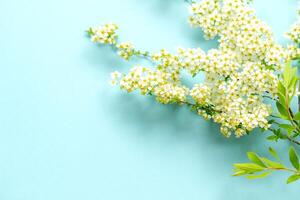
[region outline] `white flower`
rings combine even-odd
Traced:
[[[110,83],[113,87],[114,86],[118,84],[118,80],[121,76],[121,73],[117,71],[115,71],[111,73],[111,79]]]

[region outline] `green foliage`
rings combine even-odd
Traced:
[[[290,160],[291,163],[295,169],[291,169],[283,165],[280,160],[277,153],[274,149],[270,147],[269,152],[276,160],[277,161],[273,161],[264,157],[260,157],[260,156],[253,152],[249,152],[247,153],[249,160],[253,163],[240,163],[234,164],[234,172],[233,176],[245,176],[250,179],[254,179],[267,177],[269,175],[273,172],[276,171],[287,171],[293,173],[287,180],[287,183],[291,183],[300,179],[300,175],[299,162],[298,157],[293,147],[291,147],[289,152]]]
[[[299,160],[297,155],[293,147],[290,147],[289,154],[290,161],[296,170],[299,170]]]
[[[267,177],[271,172],[266,172],[256,175],[250,175],[246,177],[249,179],[255,179]]]
[[[296,113],[293,119],[299,121],[300,119],[300,112]]]
[[[273,157],[279,161],[280,161],[279,157],[276,151],[271,147],[269,147],[269,152]]]
[[[268,122],[273,126],[269,129],[272,133],[272,135],[268,136],[267,139],[273,141],[284,140],[288,140],[296,144],[300,145],[300,143],[296,139],[300,134],[300,128],[299,124],[300,120],[300,112],[296,112],[295,116],[291,108],[291,101],[295,95],[298,81],[299,79],[297,75],[297,68],[292,66],[291,62],[287,62],[287,63],[282,74],[281,74],[277,89],[278,89],[277,95],[278,97],[276,100],[276,105],[278,112],[276,116],[280,118],[280,120],[273,119]]]
[[[265,167],[266,167],[266,166],[262,160],[261,161],[260,157],[253,152],[248,152],[247,155],[248,155],[248,159],[254,163],[260,166]]]
[[[299,178],[300,180],[300,175],[298,174],[293,174],[295,175],[291,175],[287,180],[287,182],[288,184],[298,180]]]
[[[278,110],[281,115],[281,117],[285,119],[288,118],[289,114],[284,105],[286,104],[283,104],[278,101],[276,103],[276,106]]]

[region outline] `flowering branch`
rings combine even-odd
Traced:
[[[190,1],[192,14],[189,19],[192,26],[202,28],[206,39],[220,38],[220,47],[206,52],[199,48],[189,49],[179,48],[177,54],[172,54],[164,49],[157,53],[142,52],[135,49],[132,44],[127,42],[118,43],[116,31],[118,27],[113,23],[96,28],[90,28],[88,32],[93,42],[109,45],[113,45],[121,57],[128,61],[132,56],[142,56],[152,61],[154,67],[134,66],[127,75],[116,72],[112,74],[112,85],[118,84],[120,88],[129,92],[140,90],[141,94],[153,94],[158,101],[164,104],[173,103],[181,104],[189,99],[193,104],[200,105],[198,114],[207,119],[211,118],[221,125],[221,131],[227,138],[233,133],[238,137],[245,135],[257,127],[265,129],[269,127],[267,118],[270,114],[270,106],[262,102],[265,91],[269,92],[270,98],[275,98],[277,79],[274,72],[280,67],[281,62],[284,58],[284,49],[274,42],[270,29],[260,20],[254,14],[248,7],[247,2],[243,0],[237,1],[233,0],[224,2],[211,0],[204,0],[199,3]],[[188,71],[193,77],[200,73],[204,73],[206,77],[205,83],[195,84],[191,89],[182,83],[181,71]],[[253,45],[250,49],[248,41],[253,41]],[[244,38],[236,38],[241,34]]]
[[[111,85],[117,85],[128,93],[137,90],[143,95],[155,96],[157,101],[163,104],[171,104],[186,105],[205,119],[211,119],[220,125],[220,132],[227,138],[233,133],[237,138],[249,133],[256,128],[268,130],[273,134],[266,139],[274,141],[288,140],[292,143],[300,145],[297,138],[300,134],[300,95],[298,95],[298,112],[293,112],[290,105],[292,100],[296,95],[296,87],[298,83],[298,94],[300,91],[300,84],[296,68],[292,67],[290,60],[300,59],[300,20],[292,26],[292,30],[286,34],[294,43],[286,47],[280,45],[274,41],[274,36],[269,26],[258,18],[249,6],[250,0],[204,0],[197,2],[190,0],[183,0],[190,5],[191,15],[188,20],[193,27],[199,27],[203,30],[205,39],[214,39],[218,37],[219,47],[206,52],[200,48],[179,48],[177,52],[173,54],[164,49],[156,53],[152,53],[135,49],[134,45],[129,42],[119,42],[117,32],[118,26],[112,23],[97,27],[89,28],[87,32],[93,42],[111,46],[117,52],[119,56],[128,61],[135,56],[151,61],[151,66],[133,66],[126,74],[116,71],[111,74]],[[248,156],[253,163],[245,163],[235,164],[236,176],[245,175],[255,178],[254,173],[267,171],[257,177],[266,177],[271,171],[284,170],[294,173],[287,182],[298,180],[300,175],[298,158],[294,149],[290,149],[290,160],[295,169],[288,168],[283,165],[259,156],[251,152]],[[188,72],[194,79],[199,73],[204,74],[206,80],[202,83],[197,83],[190,87],[184,84],[182,72]],[[275,101],[278,114],[274,114],[269,103],[264,102],[265,97]],[[284,71],[281,72],[283,64],[286,64]]]
[[[99,34],[95,28],[90,28],[86,31],[89,37],[91,37],[92,41],[94,42],[98,42],[103,43],[109,45],[116,51],[117,51],[120,56],[126,60],[128,60],[133,56],[144,58],[148,60],[152,61],[149,55],[150,55],[148,51],[143,51],[134,49],[133,45],[129,42],[117,44],[117,36],[115,32],[118,28],[118,26],[112,23],[113,24],[107,24],[102,27],[100,34],[105,34],[99,36]]]

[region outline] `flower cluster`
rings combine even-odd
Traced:
[[[287,47],[288,56],[289,60],[293,60],[299,58],[300,58],[300,49],[297,44],[292,44]]]
[[[286,33],[286,37],[290,39],[290,40],[294,42],[295,43],[289,46],[288,47],[288,51],[289,59],[296,59],[300,57],[300,50],[299,46],[300,40],[300,7],[299,5],[298,12],[298,18],[296,22],[292,25],[290,31]]]
[[[125,43],[118,44],[116,47],[119,49],[118,54],[120,56],[126,60],[129,60],[130,58],[134,53],[134,48],[132,44],[128,42],[123,42]]]
[[[112,86],[116,86],[114,85],[118,84],[118,79],[121,77],[121,73],[117,71],[113,72],[111,74],[111,79],[110,83]]]
[[[201,84],[197,84],[191,89],[190,93],[191,97],[195,100],[196,103],[202,105],[206,105],[210,103],[209,100],[210,95],[211,97],[211,92],[209,87],[205,85]]]
[[[119,84],[121,89],[131,92],[135,90],[140,90],[141,94],[147,94],[154,95],[158,101],[164,104],[175,103],[181,105],[185,104],[190,106],[206,119],[211,119],[220,124],[222,133],[228,138],[233,131],[238,138],[257,127],[267,129],[269,126],[267,118],[271,113],[270,106],[264,103],[263,96],[267,94],[271,97],[275,97],[277,92],[277,80],[276,71],[281,69],[281,64],[292,55],[300,55],[299,51],[292,46],[286,49],[276,43],[269,27],[255,16],[254,10],[250,8],[247,0],[202,0],[200,3],[191,3],[191,15],[189,19],[192,26],[199,27],[204,31],[206,39],[218,38],[219,47],[206,52],[199,48],[186,49],[180,47],[175,55],[164,49],[157,53],[151,54],[135,50],[131,43],[117,43],[115,32],[117,26],[111,25],[106,25],[97,29],[92,29],[91,37],[93,41],[106,44],[112,44],[117,48],[119,55],[127,60],[134,55],[145,57],[154,63],[156,67],[134,67],[126,74],[113,73],[113,84]],[[184,69],[193,77],[200,73],[205,73],[205,83],[197,84],[190,88],[183,84],[181,73]]]
[[[298,20],[297,22],[293,24],[290,31],[286,34],[288,38],[290,38],[293,42],[298,43],[300,43],[300,14],[299,12]]]
[[[292,27],[290,32],[288,33],[287,34],[290,39],[297,43],[299,43],[300,41],[300,22],[296,22],[298,23],[295,23]]]
[[[116,24],[112,23],[108,24],[106,24],[103,26],[96,28],[90,28],[88,31],[88,33],[91,37],[91,41],[94,42],[98,42],[104,44],[116,44],[117,34],[116,36],[116,31],[118,28],[118,26]]]

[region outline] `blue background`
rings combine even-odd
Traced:
[[[190,27],[187,22],[188,13],[187,6],[182,0],[89,0],[82,1],[65,0],[0,0],[0,93],[0,200],[95,200],[164,200],[168,199],[177,200],[258,200],[269,199],[278,200],[287,199],[292,200],[299,199],[300,182],[290,185],[285,184],[287,173],[276,173],[266,179],[250,181],[243,178],[231,178],[232,163],[246,161],[245,153],[249,150],[260,152],[266,156],[268,146],[273,144],[265,141],[266,134],[254,133],[239,139],[232,138],[226,139],[221,136],[216,125],[205,121],[184,107],[164,106],[157,103],[150,97],[142,97],[137,94],[128,94],[108,85],[110,71],[117,70],[125,71],[136,62],[125,63],[108,48],[92,44],[84,33],[87,27],[112,21],[120,25],[121,41],[132,41],[137,48],[155,51],[165,47],[173,52],[178,46],[210,48],[216,46],[216,42],[209,42],[204,40],[200,31]],[[286,42],[282,35],[296,19],[297,0],[256,0],[254,5],[260,17],[272,26],[278,41],[282,43]],[[281,155],[286,157],[287,144],[283,142],[274,145]]]

